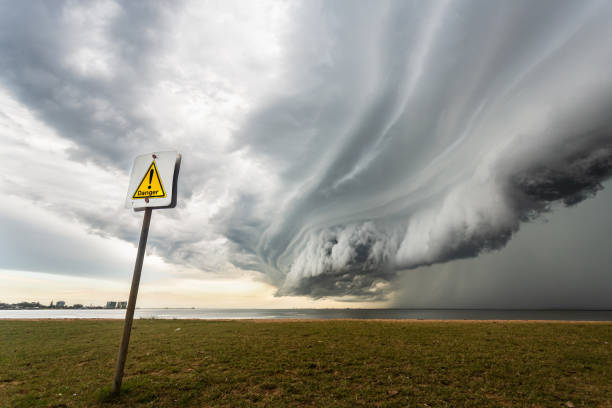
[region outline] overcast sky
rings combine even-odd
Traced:
[[[173,149],[183,154],[177,208],[153,212],[139,306],[272,307],[403,307],[612,308],[612,184],[607,180],[612,173],[612,3],[605,1],[332,1],[223,1],[216,2],[0,1],[0,302],[63,300],[87,304],[127,298],[142,215],[123,208],[132,160],[141,153]]]

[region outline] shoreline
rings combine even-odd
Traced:
[[[275,319],[266,318],[224,319],[208,319],[186,318],[137,318],[133,320],[143,320],[195,322],[238,322],[261,323],[297,323],[302,322],[306,323],[321,322],[372,322],[395,323],[466,323],[470,324],[483,323],[526,323],[533,324],[538,323],[581,324],[612,324],[612,321],[588,320],[548,320],[526,319],[514,319],[510,320],[498,319],[375,319],[340,318],[318,319],[283,318]],[[89,318],[0,318],[0,321],[38,322],[39,321],[47,322],[58,321],[64,322],[69,321],[123,321],[123,318]]]

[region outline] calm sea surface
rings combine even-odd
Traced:
[[[469,320],[561,320],[584,321],[612,321],[612,310],[494,310],[468,309],[136,309],[135,318],[176,319],[438,319]],[[88,318],[123,319],[125,315],[125,310],[79,310],[0,310],[0,319],[43,319]]]

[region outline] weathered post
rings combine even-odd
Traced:
[[[131,331],[136,301],[138,292],[141,273],[144,257],[150,222],[152,212],[152,208],[147,208],[144,215],[139,243],[132,281],[126,313],[120,348],[117,360],[113,385],[113,393],[117,393],[120,391],[125,363]]]
[[[120,347],[117,359],[113,387],[113,393],[118,394],[121,388],[136,304],[150,223],[153,209],[172,208],[176,206],[177,188],[177,182],[181,159],[181,154],[173,152],[157,152],[139,156],[135,159],[131,174],[126,207],[139,211],[144,211],[144,215],[132,280]],[[141,179],[140,174],[144,174]]]

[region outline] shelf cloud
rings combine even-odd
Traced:
[[[131,158],[141,152],[173,147],[183,153],[178,211],[159,214],[159,224],[168,235],[161,239],[152,236],[152,249],[168,262],[219,275],[250,271],[278,288],[277,294],[380,301],[396,290],[401,271],[473,257],[503,248],[522,226],[561,206],[574,206],[596,194],[612,173],[612,47],[612,4],[604,1],[464,1],[302,2],[249,4],[226,2],[203,8],[192,2],[178,2],[166,7],[152,2],[138,5],[108,1],[58,6],[39,2],[0,6],[0,89],[69,144],[61,148],[68,160],[97,166],[95,171],[126,176]],[[45,198],[52,210],[85,224],[94,232],[133,242],[138,227],[114,203],[123,192],[110,196],[98,205],[111,211],[94,211],[87,203],[64,199],[57,191]],[[31,199],[31,189],[14,183],[14,194]]]
[[[611,62],[612,53],[603,43],[612,33],[608,23],[610,6],[599,3],[569,3],[431,2],[426,4],[394,3],[374,12],[346,10],[339,4],[325,6],[315,18],[334,35],[318,48],[325,58],[296,62],[301,81],[314,87],[280,99],[254,115],[242,134],[253,151],[276,159],[283,184],[271,198],[279,207],[272,220],[249,233],[255,238],[247,243],[240,239],[250,234],[238,229],[250,215],[240,212],[227,220],[237,246],[263,260],[283,295],[336,296],[376,299],[386,296],[398,271],[470,257],[503,247],[521,226],[558,204],[574,205],[595,194],[612,172],[612,79],[606,66]],[[310,23],[296,43],[308,42]],[[261,201],[273,208],[270,197],[260,197]]]

